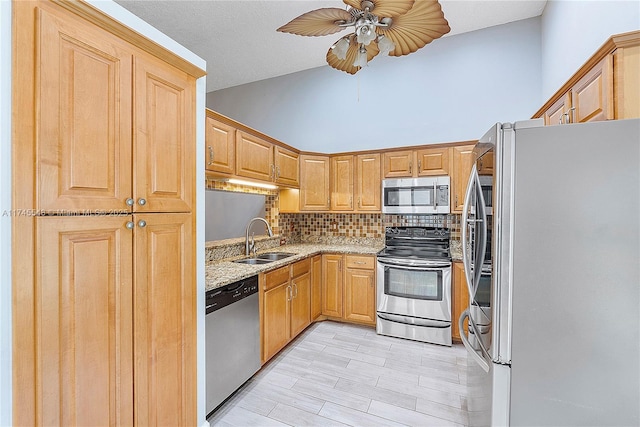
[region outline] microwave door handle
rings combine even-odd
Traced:
[[[473,192],[475,188],[477,177],[477,169],[474,162],[470,175],[469,180],[465,194],[464,204],[463,205],[461,231],[462,255],[463,263],[465,274],[465,278],[470,297],[474,298],[474,293],[472,284],[473,280],[469,250],[469,237],[467,232],[469,224],[469,211]],[[474,228],[476,223],[474,221]]]
[[[438,206],[437,187],[437,182],[438,181],[434,180],[433,187],[434,206],[433,206],[436,211]]]
[[[469,327],[474,329],[474,333],[476,333],[477,329],[471,320],[469,311],[467,308],[461,315],[458,322],[459,334],[461,338],[462,342],[464,346],[472,357],[485,372],[489,372],[490,368],[489,362],[480,354],[473,348],[467,336],[464,332],[464,323],[465,319],[469,319]],[[481,342],[481,338],[478,338],[477,342],[479,342],[482,350],[485,350]],[[480,337],[480,334],[475,336]]]

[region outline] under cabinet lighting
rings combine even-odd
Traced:
[[[249,186],[268,189],[276,189],[279,188],[275,185],[269,184],[250,181],[241,180],[239,179],[232,178],[224,181],[233,184]]]

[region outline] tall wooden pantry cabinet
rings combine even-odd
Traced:
[[[14,425],[196,425],[196,412],[195,177],[195,80],[205,72],[119,24],[84,2],[14,1],[13,110],[13,199],[15,215],[13,219],[13,393]]]

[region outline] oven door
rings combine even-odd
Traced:
[[[377,290],[378,312],[382,313],[448,322],[451,322],[451,263],[441,263],[437,265],[426,266],[400,259],[391,259],[379,257],[377,263]]]

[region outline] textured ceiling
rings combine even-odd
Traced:
[[[326,65],[325,56],[328,49],[339,37],[347,32],[321,37],[305,37],[276,32],[277,28],[305,12],[324,7],[345,7],[341,0],[326,1],[306,0],[211,0],[189,1],[161,0],[116,0],[116,2],[186,47],[207,61],[207,92],[212,91]],[[541,15],[547,0],[439,0],[451,28],[449,36]]]

